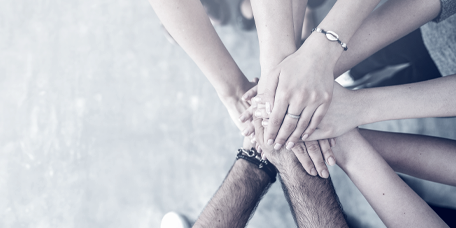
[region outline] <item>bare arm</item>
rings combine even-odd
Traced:
[[[395,171],[403,173],[423,179],[445,184],[456,186],[456,153],[456,141],[442,138],[420,135],[385,132],[362,129],[358,131],[385,160]]]
[[[440,0],[396,0],[394,1],[388,1],[370,14],[364,21],[351,38],[348,44],[350,50],[343,52],[338,60],[334,72],[334,77],[336,78],[346,71],[350,69],[360,62],[384,47],[411,32],[436,17],[440,11]]]
[[[212,227],[216,228],[237,227],[245,227],[261,198],[266,192],[270,184],[269,185],[270,180],[268,175],[253,164],[240,158],[235,163],[229,172],[223,183],[204,209],[193,227]],[[244,139],[244,148],[249,149],[251,146],[248,138]]]
[[[299,227],[348,227],[345,220],[342,209],[340,205],[336,194],[330,179],[323,179],[319,177],[308,175],[304,169],[300,162],[299,156],[305,156],[306,150],[296,155],[291,151],[284,149],[277,151],[271,146],[266,145],[262,139],[263,131],[261,123],[261,119],[255,119],[254,122],[255,127],[258,131],[259,138],[259,142],[262,151],[271,163],[275,165],[279,173],[285,195],[287,199],[295,221]],[[305,148],[302,141],[296,146],[301,146]]]
[[[375,150],[355,129],[336,139],[337,143],[335,150],[339,165],[347,174],[364,196],[376,212],[387,227],[448,227],[428,205],[409,187],[405,184],[379,154]]]
[[[182,47],[198,66],[209,80],[214,87],[220,98],[228,110],[231,117],[237,126],[242,131],[250,124],[246,123],[241,123],[238,119],[239,116],[249,105],[241,99],[242,95],[250,89],[255,84],[250,83],[240,70],[221,41],[214,29],[200,1],[198,0],[149,0],[149,1],[162,23],[177,42]]]
[[[356,127],[362,125],[386,120],[415,118],[436,117],[449,117],[456,116],[456,90],[456,75],[452,75],[421,82],[392,86],[351,91],[343,88],[339,85],[335,85],[334,90],[335,96],[327,113],[313,135],[308,140],[315,140],[323,138],[330,138],[339,136]]]

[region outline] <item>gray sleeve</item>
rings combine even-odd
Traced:
[[[440,0],[441,2],[441,10],[439,14],[433,21],[438,23],[442,21],[456,13],[456,0]]]

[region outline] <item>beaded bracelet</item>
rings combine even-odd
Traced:
[[[251,148],[250,150],[246,150],[242,148],[240,148],[236,157],[236,160],[240,159],[240,158],[245,160],[255,165],[260,169],[264,171],[270,178],[270,183],[274,183],[276,181],[276,177],[277,173],[275,166],[274,166],[266,160],[261,159],[260,154],[254,149],[256,148]]]
[[[322,29],[317,27],[317,28],[312,29],[312,32],[316,31],[317,32],[325,34],[327,39],[330,41],[336,41],[341,45],[345,52],[348,48],[346,44],[347,43],[344,43],[339,40],[339,36],[334,32],[330,31],[326,31]]]

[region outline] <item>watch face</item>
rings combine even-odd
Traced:
[[[327,31],[326,34],[327,39],[331,41],[337,41],[339,37],[337,34],[331,31]]]

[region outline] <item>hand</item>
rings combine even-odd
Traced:
[[[291,150],[295,155],[299,161],[306,171],[308,173],[313,176],[319,175],[324,178],[329,177],[329,173],[325,164],[325,160],[329,165],[335,165],[335,157],[331,149],[331,148],[335,143],[334,139],[328,140],[324,140],[304,142],[300,141]],[[264,104],[257,104],[257,108],[253,108],[255,105],[255,98],[251,100],[253,100],[253,104],[248,110],[248,112],[254,112],[255,114],[254,121],[256,121],[260,124],[255,125],[255,132],[257,140],[261,140],[263,143],[263,136],[264,128],[267,128],[269,120],[267,118],[267,114],[265,110]],[[266,145],[260,146],[261,143],[259,143],[257,149],[258,151],[262,151],[262,148],[273,147]],[[288,148],[285,150],[281,150],[280,153],[289,153]],[[279,153],[275,152],[277,153],[273,153],[276,158]],[[266,155],[267,158],[270,159],[270,155]],[[259,136],[258,133],[262,133]],[[257,99],[260,97],[256,97]]]
[[[285,59],[261,79],[258,88],[258,94],[263,94],[265,104],[267,113],[270,114],[269,126],[264,135],[264,139],[269,146],[275,144],[275,149],[279,149],[284,145],[294,145],[300,138],[304,140],[314,132],[329,107],[331,101],[334,81],[333,76],[333,69],[337,59],[333,59],[330,54],[315,47],[310,42],[306,41],[302,47],[296,52]],[[299,119],[293,118],[286,114],[296,115],[301,117]],[[319,46],[329,45],[324,43]],[[325,42],[329,41],[320,39]]]
[[[367,107],[363,108],[363,105],[362,96],[356,95],[361,91],[352,91],[344,88],[337,83],[334,83],[334,89],[333,93],[334,95],[330,106],[326,114],[313,134],[307,140],[314,140],[338,137],[360,125],[364,124],[367,117],[366,113],[369,108]]]
[[[244,136],[249,136],[255,131],[251,122],[252,118],[248,118],[243,121],[239,120],[239,116],[249,108],[251,104],[250,99],[244,99],[240,96],[234,96],[226,98],[221,98],[222,101],[227,109],[230,116],[238,128]],[[250,91],[252,88],[256,88],[259,79],[255,78],[254,80],[247,85],[241,87],[246,89],[240,94],[244,94],[246,91]]]

